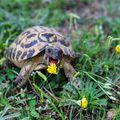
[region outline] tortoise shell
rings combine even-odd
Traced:
[[[20,61],[25,60],[31,58],[35,56],[44,50],[46,46],[54,45],[61,48],[63,52],[64,55],[67,55],[71,57],[74,57],[74,52],[71,48],[70,44],[66,41],[65,40],[63,35],[54,30],[54,29],[41,26],[35,26],[27,29],[18,36],[17,38],[10,46],[6,51],[6,54],[7,58],[8,58],[15,61]]]

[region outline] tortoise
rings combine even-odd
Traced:
[[[54,62],[58,68],[59,67],[62,66],[62,67],[64,70],[66,76],[69,80],[73,79],[74,74],[76,73],[74,68],[73,67],[70,63],[72,59],[76,56],[74,51],[73,51],[70,43],[66,40],[65,40],[64,36],[55,30],[54,29],[42,26],[35,26],[28,28],[20,34],[14,42],[10,45],[8,49],[6,49],[6,58],[9,60],[18,67],[21,68],[20,72],[14,81],[19,87],[24,85],[28,79],[31,72],[34,70],[46,69],[50,64],[52,62]]]

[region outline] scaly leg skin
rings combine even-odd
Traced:
[[[15,89],[19,88],[25,85],[25,84],[29,78],[30,73],[34,70],[37,70],[44,69],[46,66],[42,64],[35,64],[37,63],[32,64],[31,62],[26,62],[24,66],[21,70],[16,79],[15,78],[15,83],[17,86]]]
[[[73,80],[73,78],[76,72],[72,65],[70,63],[64,62],[63,67],[65,74],[69,81],[72,80]]]
[[[14,82],[15,83],[17,87],[15,88],[19,88],[23,86],[24,86],[24,85],[27,81],[29,77],[29,75],[34,68],[32,63],[28,61],[27,62],[26,61],[24,65],[22,69],[21,67],[21,70],[17,77],[16,78]]]
[[[68,62],[65,62],[64,60],[63,66],[62,64],[65,74],[69,81],[73,80],[75,84],[75,86],[78,86],[79,80],[78,82],[79,79],[78,78],[74,78],[74,76],[76,73],[76,72],[72,65]]]

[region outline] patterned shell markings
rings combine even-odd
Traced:
[[[27,29],[19,35],[17,39],[11,44],[6,53],[8,58],[15,61],[21,61],[26,59],[31,58],[38,54],[42,51],[44,50],[47,45],[56,45],[62,49],[64,54],[69,56],[74,57],[74,53],[67,42],[65,41],[63,36],[59,33],[57,32],[53,29],[47,28],[48,27],[39,26],[35,26]]]

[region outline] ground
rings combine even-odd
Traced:
[[[119,8],[120,0],[109,1],[111,0],[70,0],[28,0],[0,0],[0,120],[5,120],[13,118],[17,120],[31,120],[35,119],[48,120],[91,120],[95,119],[97,120],[101,119],[105,120],[109,120],[111,119],[116,120],[120,119],[120,51],[120,6]],[[78,55],[76,59],[72,61],[71,65],[72,64],[76,70],[76,75],[72,78],[78,78],[78,86],[72,81],[68,81],[64,74],[63,69],[61,69],[57,75],[49,74],[46,70],[38,71],[33,71],[29,77],[29,81],[26,86],[21,88],[20,90],[11,92],[15,86],[13,82],[20,70],[20,69],[10,63],[6,66],[5,50],[16,38],[23,30],[34,25],[41,25],[49,27],[52,27],[64,35],[66,39],[71,42],[73,48]]]

